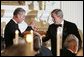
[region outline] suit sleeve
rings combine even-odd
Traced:
[[[25,31],[29,31],[34,29],[30,26],[29,25]]]
[[[32,30],[34,29],[30,26],[29,25],[23,33],[22,32],[20,36],[23,37],[24,37],[24,32]]]
[[[50,25],[46,34],[46,37],[43,37],[42,40],[44,42],[48,41],[51,37],[51,31],[50,33],[51,29],[50,31]]]

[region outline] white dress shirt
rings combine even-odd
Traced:
[[[62,27],[58,27],[57,30],[57,37],[56,35],[57,39],[56,42],[57,40],[57,47],[56,45],[57,49],[57,56],[60,56],[60,49],[62,49],[62,40],[63,28],[64,20],[59,24],[62,24]]]
[[[57,30],[59,30],[60,36],[60,50],[62,47],[62,41],[63,29],[64,20],[59,24],[62,24],[62,27],[58,27]]]

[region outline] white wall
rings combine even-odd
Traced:
[[[83,1],[61,1],[61,8],[63,11],[64,15],[64,19],[75,23],[77,26],[82,32],[83,34]]]

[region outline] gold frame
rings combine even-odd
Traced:
[[[25,5],[25,1],[1,1],[1,5]]]

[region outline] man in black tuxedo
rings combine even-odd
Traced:
[[[21,8],[17,8],[17,10],[16,8],[13,14],[13,17],[7,24],[5,28],[4,38],[5,40],[6,48],[11,46],[12,44],[13,46],[13,40],[15,37],[15,31],[18,30],[19,32],[19,36],[23,36],[18,26],[18,24],[22,22],[25,18],[25,10]],[[28,31],[32,29],[29,25],[26,30]]]
[[[81,43],[82,43],[78,30],[77,26],[73,23],[67,21],[63,19],[63,13],[61,9],[56,9],[52,11],[51,14],[52,19],[54,23],[50,25],[49,26],[48,30],[46,34],[46,37],[43,37],[42,40],[44,42],[49,40],[50,38],[51,40],[51,50],[53,55],[56,56],[57,52],[56,54],[57,47],[56,49],[57,44],[56,42],[57,40],[57,36],[56,38],[57,34],[57,29],[60,25],[61,26],[61,30],[62,42],[62,46],[63,48],[63,44],[65,40],[67,35],[72,34],[73,34],[78,38],[80,47],[81,47]]]

